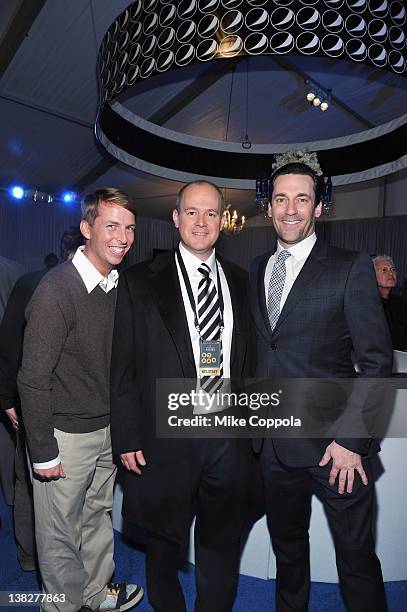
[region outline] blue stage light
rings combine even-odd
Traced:
[[[23,187],[19,185],[14,185],[10,187],[9,192],[11,196],[15,199],[20,200],[24,197],[25,191]]]
[[[66,203],[71,203],[75,201],[76,199],[76,195],[75,193],[71,191],[66,191],[68,192],[64,192],[61,197],[63,202]]]

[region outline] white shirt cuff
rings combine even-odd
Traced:
[[[46,462],[40,463],[34,463],[33,461],[33,468],[38,469],[48,469],[56,466],[61,462],[60,459],[59,455],[54,459]]]

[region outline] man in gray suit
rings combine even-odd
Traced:
[[[308,165],[294,162],[279,167],[272,176],[272,193],[269,211],[278,239],[276,251],[257,258],[252,266],[252,302],[257,336],[258,376],[266,378],[332,379],[356,377],[350,353],[355,352],[362,378],[390,377],[392,355],[389,335],[378,295],[372,262],[367,255],[328,246],[315,236],[315,220],[321,215],[322,177]],[[374,490],[370,456],[378,450],[378,445],[368,437],[356,437],[363,422],[363,400],[355,394],[351,394],[345,407],[345,424],[335,438],[275,439],[257,440],[254,446],[259,455],[264,478],[267,516],[277,562],[276,604],[278,612],[305,612],[308,608],[310,570],[309,565],[309,525],[312,482],[321,496],[334,538],[338,573],[347,610],[354,612],[384,612],[386,604],[380,563],[375,553],[372,529],[372,509]],[[326,413],[332,412],[332,404],[326,401]]]

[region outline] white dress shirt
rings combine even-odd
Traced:
[[[72,263],[77,270],[84,283],[86,288],[89,293],[99,285],[107,294],[112,289],[117,287],[119,274],[117,270],[112,270],[107,277],[104,277],[94,266],[84,254],[83,251],[85,247],[81,246],[77,250],[72,260]],[[55,459],[41,463],[33,463],[33,468],[40,469],[48,469],[57,466],[60,462],[60,456],[58,455]]]
[[[268,292],[270,280],[275,260],[279,253],[283,250],[287,250],[292,255],[285,260],[286,276],[280,303],[280,312],[282,311],[284,304],[293,285],[297,277],[311,252],[317,238],[315,232],[300,242],[287,249],[284,249],[278,241],[277,248],[275,253],[270,257],[265,270],[264,284],[266,304],[268,300]]]
[[[112,289],[117,287],[119,275],[118,271],[114,268],[106,277],[101,274],[84,254],[85,247],[81,246],[77,250],[72,260],[72,264],[74,265],[82,279],[89,294],[98,285],[107,293]]]

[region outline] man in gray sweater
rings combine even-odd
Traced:
[[[128,610],[141,600],[144,591],[136,585],[108,584],[114,572],[113,549],[113,532],[110,514],[112,507],[115,472],[110,441],[109,378],[113,324],[118,276],[116,268],[133,243],[135,226],[134,205],[126,194],[116,189],[106,188],[85,196],[82,206],[81,230],[86,240],[85,246],[79,248],[73,259],[51,270],[41,281],[26,311],[27,319],[22,364],[18,378],[18,387],[32,468],[37,551],[45,598],[41,605],[44,612],[77,612],[80,608]]]

